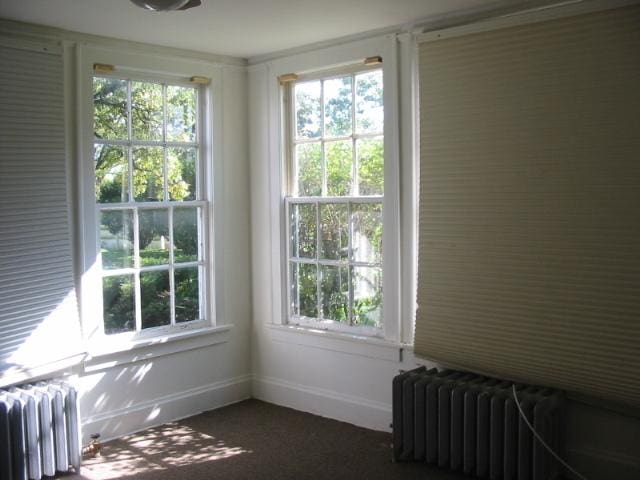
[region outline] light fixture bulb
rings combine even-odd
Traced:
[[[147,10],[154,11],[173,11],[183,9],[191,0],[129,0],[133,3],[138,6]],[[196,6],[200,4],[198,1],[197,4],[192,6]]]

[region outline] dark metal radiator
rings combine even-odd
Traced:
[[[393,461],[412,461],[423,462],[482,478],[512,480],[549,480],[557,478],[560,472],[558,463],[534,436],[517,409],[512,390],[513,383],[469,373],[421,368],[400,373],[393,381]],[[546,388],[516,384],[517,396],[526,417],[544,441],[557,453],[561,453],[563,395],[559,391]]]

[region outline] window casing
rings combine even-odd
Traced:
[[[349,69],[300,78],[295,82],[284,86],[285,123],[288,179],[285,198],[287,230],[287,285],[288,323],[382,336],[383,319],[382,258],[384,183],[384,115],[382,69],[360,65]]]
[[[186,80],[116,72],[112,75],[93,75],[93,148],[95,191],[96,255],[100,273],[101,331],[107,335],[126,334],[135,336],[164,334],[177,329],[204,327],[211,323],[207,313],[211,310],[207,304],[211,264],[208,257],[209,225],[209,205],[203,165],[208,156],[203,140],[205,87],[192,84]]]

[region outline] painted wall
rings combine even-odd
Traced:
[[[249,226],[249,185],[248,154],[246,138],[247,125],[246,72],[244,67],[222,65],[222,104],[214,107],[214,114],[222,117],[222,137],[214,140],[222,144],[222,164],[214,172],[222,177],[214,182],[218,190],[214,210],[216,237],[216,299],[218,323],[231,326],[228,331],[190,338],[134,351],[130,353],[103,357],[86,363],[78,381],[81,392],[81,413],[85,440],[90,433],[100,432],[103,438],[113,438],[132,432],[248,398],[251,394],[250,375],[250,328],[251,322]]]
[[[289,57],[248,67],[248,75],[240,63],[223,65],[223,102],[217,114],[222,115],[223,183],[222,201],[215,208],[220,215],[217,250],[221,268],[217,281],[224,311],[219,316],[233,328],[220,334],[183,340],[90,361],[73,369],[80,390],[85,442],[89,433],[100,432],[105,440],[252,396],[276,403],[379,430],[388,430],[391,419],[391,380],[398,370],[414,368],[418,363],[404,343],[411,338],[410,320],[399,328],[401,342],[370,341],[329,334],[303,332],[282,326],[281,305],[273,290],[277,260],[273,216],[279,192],[273,190],[279,148],[276,71],[293,59]],[[567,416],[568,459],[596,478],[638,478],[640,451],[640,420],[587,404],[572,403]],[[402,232],[400,315],[411,320],[413,308],[411,272],[415,262],[412,253],[413,208],[415,175],[414,152],[412,45],[409,34],[402,34],[396,47],[398,70],[398,150],[400,154],[400,220]],[[341,45],[304,53],[306,61],[321,68],[333,54],[350,46]],[[102,39],[103,44],[123,48],[125,44]],[[158,47],[148,46],[150,53],[159,54]]]
[[[154,339],[154,344],[122,352],[85,358],[82,362],[64,370],[49,369],[42,377],[70,374],[69,379],[78,386],[83,430],[83,444],[88,444],[90,433],[100,433],[103,440],[115,437],[248,398],[251,394],[250,333],[251,329],[249,172],[247,140],[247,74],[244,60],[210,56],[210,60],[200,54],[60,31],[40,27],[1,21],[0,37],[21,46],[62,43],[64,47],[65,88],[67,145],[70,168],[68,179],[72,210],[77,278],[81,276],[81,241],[83,225],[77,212],[80,197],[79,178],[78,118],[82,109],[77,97],[78,75],[75,50],[87,47],[139,55],[145,58],[159,58],[168,63],[189,59],[196,64],[204,64],[218,71],[214,110],[214,124],[219,125],[214,140],[214,167],[215,267],[217,287],[214,292],[216,305],[217,331],[206,333],[187,331],[181,338]]]
[[[250,152],[251,177],[253,316],[252,351],[253,395],[260,399],[367,427],[387,431],[391,421],[391,384],[393,376],[401,369],[410,369],[425,362],[414,359],[411,349],[399,344],[369,341],[324,333],[312,333],[281,325],[283,318],[280,292],[273,286],[279,277],[273,272],[278,270],[277,223],[273,210],[277,208],[279,168],[278,94],[277,75],[293,69],[303,55],[307,64],[315,64],[316,70],[328,65],[327,59],[339,57],[341,51],[355,47],[351,44],[341,44],[249,66]],[[567,409],[566,426],[567,449],[565,455],[569,462],[593,478],[640,479],[640,419],[576,401],[570,401]],[[399,133],[401,172],[400,176],[402,249],[400,260],[404,274],[400,298],[402,314],[412,318],[413,299],[405,276],[415,262],[411,247],[411,235],[415,222],[412,216],[412,191],[416,169],[412,162],[415,140],[411,106],[415,103],[412,62],[414,45],[407,33],[398,37],[397,54]],[[406,341],[412,337],[406,326],[401,337]]]

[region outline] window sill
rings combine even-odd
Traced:
[[[268,324],[267,327],[270,332],[272,341],[310,347],[393,362],[401,362],[403,344],[372,337],[353,334],[293,325]]]
[[[118,366],[142,361],[217,344],[228,342],[232,325],[224,325],[224,326],[208,327],[167,334],[151,338],[121,341],[105,341],[105,336],[98,340],[90,341],[88,345],[88,355],[84,363],[84,371],[90,373]]]

